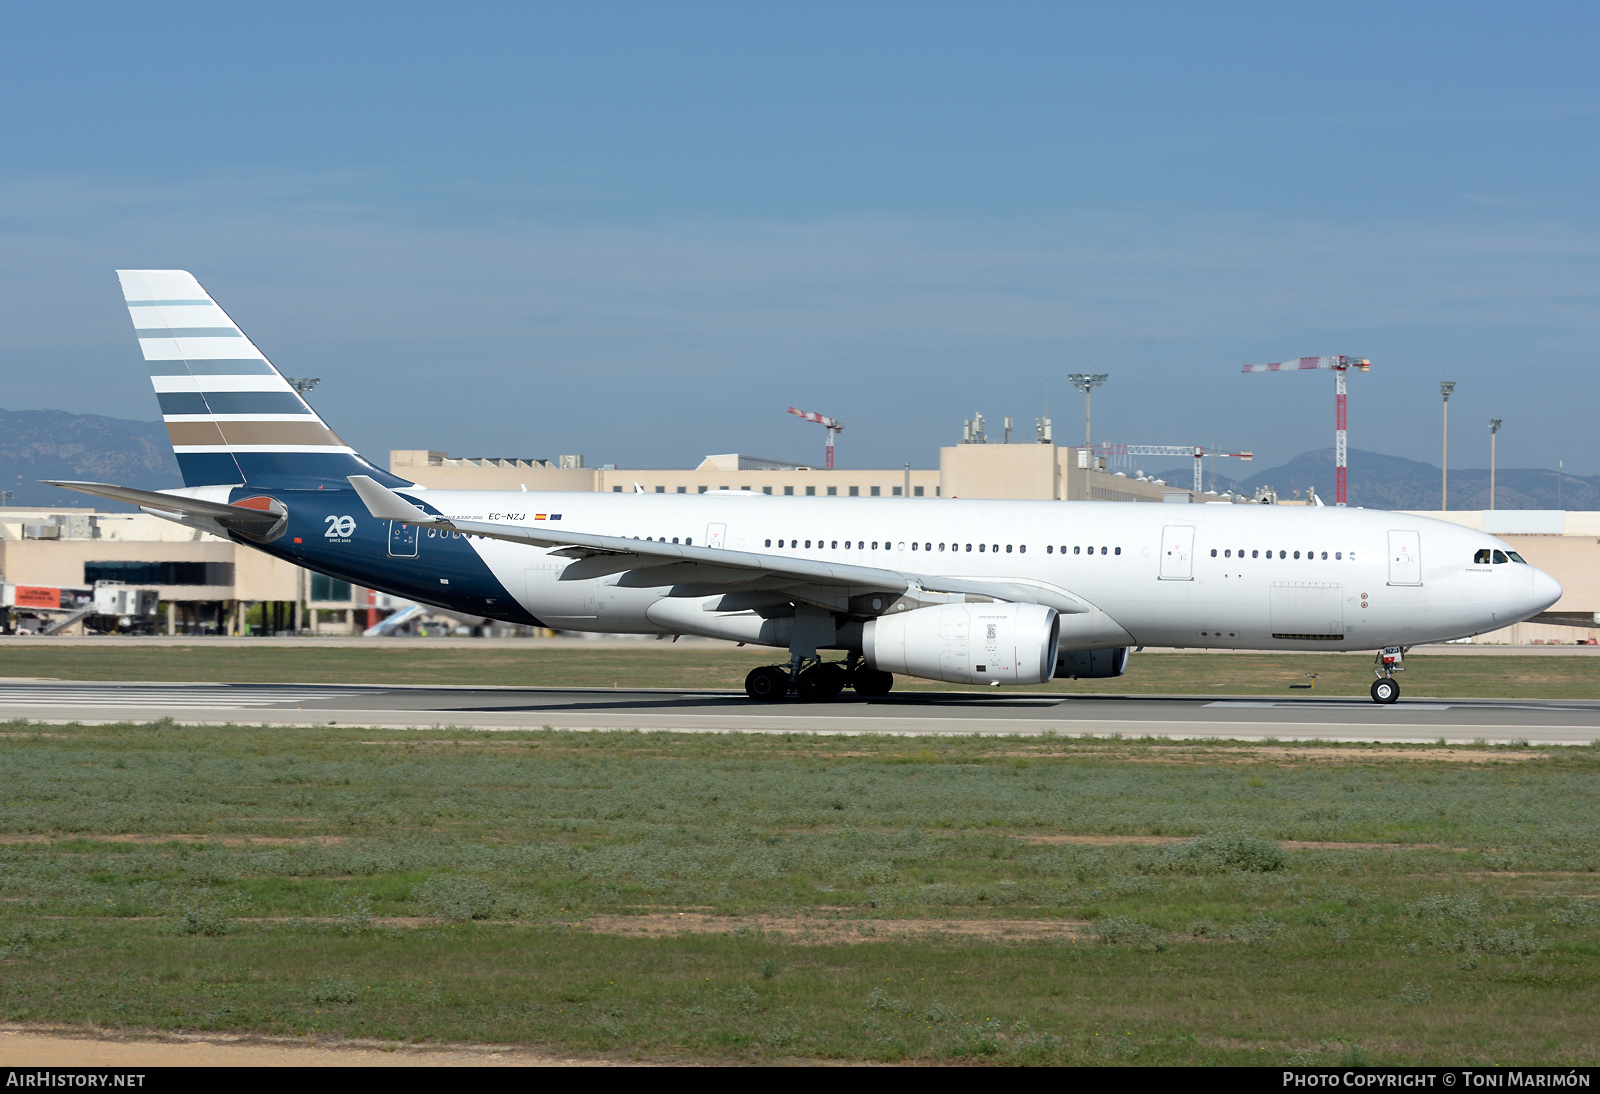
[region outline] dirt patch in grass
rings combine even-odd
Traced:
[[[1084,835],[1028,834],[1011,834],[1019,842],[1040,845],[1084,845],[1089,846],[1166,845],[1194,840],[1194,836],[1141,835]],[[1440,844],[1280,840],[1275,842],[1281,849],[1293,851],[1328,850],[1433,850],[1463,853],[1471,849],[1462,847],[1451,847]]]
[[[1048,834],[1012,834],[1012,838],[1024,843],[1042,845],[1075,845],[1098,846],[1148,845],[1172,844],[1195,838],[1188,836],[1126,835],[1070,835]]]
[[[317,1045],[302,1038],[278,1038],[211,1033],[191,1035],[163,1033],[96,1033],[50,1028],[0,1028],[0,1054],[11,1067],[94,1067],[109,1068],[195,1066],[369,1067],[492,1066],[609,1066],[616,1061],[543,1053],[519,1047],[454,1044],[421,1047],[393,1041],[329,1039]]]
[[[690,912],[620,916],[593,916],[574,926],[597,933],[631,937],[663,938],[689,934],[729,934],[780,935],[786,942],[806,944],[861,943],[916,936],[943,935],[990,941],[1053,939],[1073,939],[1086,936],[1091,925],[1082,921],[1034,919],[851,919],[766,915],[744,916],[722,916]]]
[[[328,845],[344,842],[346,837],[336,836],[281,837],[248,835],[156,834],[0,834],[0,844],[63,843],[78,841],[109,843],[156,844],[171,842],[212,843],[227,846],[277,846]]]
[[[1064,749],[1057,745],[1045,745],[1037,748],[1012,750],[1000,755],[1031,759],[1091,759],[1138,763],[1189,765],[1216,763],[1291,763],[1304,761],[1335,762],[1399,760],[1481,764],[1494,763],[1517,763],[1549,758],[1547,754],[1537,752],[1481,749],[1418,748],[1401,745],[1385,747],[1259,746],[1219,744],[1188,746],[1153,743],[1152,747],[1143,748],[1082,746]]]
[[[1592,870],[1507,870],[1503,871],[1493,870],[1491,871],[1466,871],[1453,875],[1459,878],[1477,880],[1500,879],[1523,877],[1536,878],[1548,878],[1571,877],[1594,878],[1598,875]]]
[[[1519,763],[1548,758],[1547,754],[1522,751],[1468,750],[1433,747],[1421,749],[1402,746],[1394,748],[1313,748],[1259,747],[1244,750],[1263,756],[1291,759],[1342,760],[1353,759],[1396,759],[1441,762],[1472,763]]]

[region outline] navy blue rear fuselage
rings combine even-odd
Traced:
[[[543,626],[496,577],[465,536],[447,533],[430,537],[415,526],[373,518],[353,490],[321,479],[322,487],[309,487],[314,478],[284,489],[258,482],[232,490],[230,501],[266,495],[280,501],[288,512],[283,534],[265,545],[234,535],[235,541],[331,577],[468,616],[480,616],[520,624]],[[437,512],[424,501],[416,502],[426,511]]]

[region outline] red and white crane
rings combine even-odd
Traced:
[[[1336,479],[1335,506],[1347,505],[1346,375],[1350,367],[1366,373],[1370,367],[1369,359],[1341,356],[1322,356],[1318,357],[1303,357],[1275,363],[1244,365],[1242,371],[1247,373],[1321,369],[1334,370],[1336,377],[1336,442],[1335,449]]]
[[[1248,451],[1228,452],[1206,448],[1202,446],[1177,446],[1121,445],[1103,443],[1092,447],[1091,451],[1098,455],[1110,457],[1119,456],[1191,456],[1194,462],[1193,492],[1200,494],[1203,490],[1203,460],[1205,456],[1232,458],[1239,458],[1246,461],[1253,460],[1253,453]]]
[[[834,469],[834,440],[836,434],[843,431],[843,424],[834,419],[814,412],[803,411],[789,405],[787,412],[808,421],[823,425],[827,431],[826,440],[825,469]]]

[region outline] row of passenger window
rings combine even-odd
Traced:
[[[1302,552],[1297,550],[1291,552],[1286,550],[1277,550],[1276,557],[1280,559],[1302,559]],[[1235,553],[1232,549],[1223,549],[1220,557],[1229,558],[1234,557]],[[1315,551],[1306,551],[1303,556],[1308,560],[1316,559],[1319,553]],[[1333,560],[1344,560],[1345,552],[1336,551],[1332,553]],[[1250,558],[1263,557],[1263,552],[1253,549],[1249,554]],[[1274,550],[1265,550],[1264,557],[1269,560],[1274,557]],[[1328,560],[1331,554],[1327,551],[1320,551],[1320,559]],[[1238,558],[1242,559],[1246,557],[1246,551],[1241,549],[1236,552]],[[1210,554],[1214,559],[1219,556],[1219,549],[1211,549]],[[1349,552],[1349,560],[1355,561],[1355,552]]]
[[[947,551],[972,553],[975,548],[978,553],[1026,553],[1027,545],[968,543],[922,543],[910,542],[909,549],[913,551],[942,552]],[[1114,554],[1120,556],[1122,552],[1121,547],[1076,545],[1069,548],[1072,555]],[[814,540],[785,539],[781,538],[775,542],[778,549],[812,549]],[[842,550],[880,550],[880,541],[847,541],[842,541]],[[814,542],[817,549],[841,549],[841,541],[827,541],[819,539]],[[881,541],[881,548],[885,550],[907,550],[906,542]],[[1059,553],[1065,556],[1069,551],[1068,545],[1046,545],[1047,554]],[[774,540],[767,539],[764,546],[773,548]]]
[[[676,486],[671,492],[666,485],[655,485],[654,492],[658,494],[669,493],[686,494],[690,489],[685,486]],[[876,497],[884,496],[880,486],[869,486],[867,496]],[[912,497],[925,497],[925,486],[918,485],[912,488]],[[811,485],[802,487],[805,496],[817,496],[817,486]],[[849,486],[847,490],[850,497],[861,497],[861,486]],[[903,497],[903,491],[901,486],[892,486],[888,496]],[[796,486],[783,486],[783,496],[796,496]],[[826,496],[838,496],[839,486],[826,486]],[[768,496],[774,494],[774,486],[762,486],[760,491]],[[699,494],[708,493],[711,488],[707,485],[699,485],[696,489]],[[619,484],[612,487],[613,492],[624,493],[624,486]],[[751,492],[753,488],[747,484],[737,488],[744,492]],[[731,490],[729,486],[723,485],[716,488],[721,491]],[[935,486],[935,496],[940,496],[941,487]]]
[[[925,543],[911,542],[909,546],[910,551],[943,552],[947,550],[954,552],[972,552],[987,553],[1026,553],[1026,545],[996,544]],[[870,550],[880,550],[880,541],[827,541],[819,539],[814,542],[817,549]],[[775,542],[778,549],[812,549],[813,540],[785,539],[780,538]],[[906,550],[908,545],[904,540],[898,543],[886,540],[881,542],[881,550]],[[765,540],[765,547],[774,547],[774,541],[770,538]]]

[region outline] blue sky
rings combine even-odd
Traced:
[[[1600,390],[1600,218],[1596,212],[1600,86],[1592,56],[1600,10],[1590,5],[805,5],[10,5],[0,15],[0,403],[151,419],[157,414],[111,271],[115,266],[190,268],[286,373],[324,378],[312,401],[347,439],[380,461],[391,446],[672,466],[721,450],[820,459],[821,430],[783,415],[788,402],[842,418],[841,464],[930,466],[975,410],[1031,429],[1048,396],[1059,439],[1082,438],[1082,406],[1064,377],[1085,368],[1112,376],[1095,401],[1095,440],[1253,447],[1263,466],[1332,442],[1331,375],[1240,375],[1242,362],[1330,352],[1371,356],[1373,372],[1351,379],[1351,445],[1437,462],[1440,379],[1452,379],[1452,465],[1487,464],[1487,418],[1502,416],[1501,463],[1600,473],[1591,427]]]

